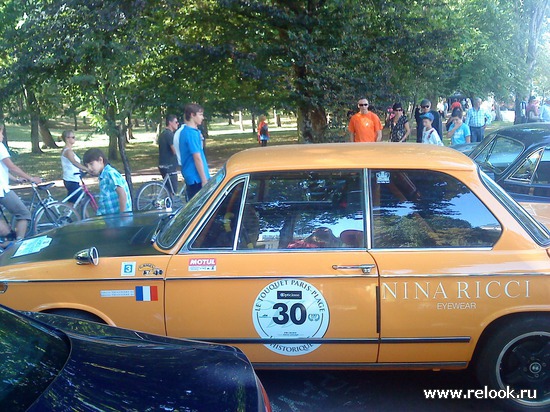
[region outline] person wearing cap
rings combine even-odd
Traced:
[[[403,113],[403,109],[401,103],[397,102],[392,107],[392,111],[394,115],[389,121],[390,129],[390,142],[405,142],[410,134],[410,127],[409,122],[407,116]]]
[[[437,132],[440,137],[442,134],[442,123],[441,118],[438,112],[434,110],[431,110],[431,102],[427,99],[423,99],[420,104],[419,108],[417,107],[415,111],[415,118],[417,125],[417,136],[416,140],[418,144],[423,142],[423,122],[421,116],[427,113],[431,113],[433,118],[432,121],[432,126]]]
[[[544,103],[541,107],[540,112],[540,121],[545,122],[550,122],[550,98],[547,98]]]
[[[382,125],[378,116],[369,110],[369,101],[365,98],[361,98],[358,103],[359,112],[352,116],[349,123],[348,129],[350,133],[350,142],[378,142],[382,140]]]
[[[486,126],[491,123],[491,115],[481,108],[481,98],[475,98],[473,103],[473,107],[469,109],[467,113],[467,117],[465,123],[469,126],[471,133],[471,142],[481,142],[483,139]]]
[[[440,136],[437,131],[433,126],[434,116],[431,112],[427,112],[420,116],[423,126],[422,139],[422,143],[443,146]]]

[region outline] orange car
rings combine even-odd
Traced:
[[[511,390],[516,398],[506,400],[517,408],[550,408],[550,232],[528,214],[467,157],[451,149],[415,144],[368,144],[299,145],[252,149],[235,155],[184,208],[173,214],[150,213],[107,217],[80,222],[20,242],[1,255],[0,303],[19,309],[67,314],[149,332],[235,345],[241,348],[258,368],[364,368],[461,369],[474,362],[480,382],[492,390]]]

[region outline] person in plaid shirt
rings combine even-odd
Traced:
[[[119,172],[109,164],[108,159],[100,149],[94,148],[88,150],[84,153],[83,160],[84,165],[89,169],[91,174],[99,176],[100,195],[97,215],[103,215],[127,212],[132,211],[132,203],[128,184]]]
[[[486,126],[491,123],[491,115],[481,108],[481,98],[475,98],[473,103],[473,107],[468,110],[467,115],[467,119],[465,123],[469,126],[471,133],[471,142],[481,142],[484,137],[484,133]]]

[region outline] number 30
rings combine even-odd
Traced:
[[[278,303],[273,306],[273,310],[279,310],[278,315],[272,318],[275,323],[279,325],[283,325],[288,323],[289,319],[296,325],[301,325],[306,321],[307,315],[307,311],[304,305],[300,303],[293,304],[290,308],[290,313],[288,306],[283,303]]]

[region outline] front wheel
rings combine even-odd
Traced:
[[[479,382],[489,388],[489,394],[494,393],[494,397],[511,409],[522,411],[550,411],[550,316],[541,314],[524,319],[518,319],[508,323],[494,333],[487,343],[482,349],[476,367]]]
[[[66,203],[58,202],[54,202],[46,205],[46,207],[41,206],[36,212],[34,216],[33,229],[33,233],[37,234],[74,222],[81,220],[81,217],[74,207]]]
[[[136,207],[138,211],[145,210],[159,209],[163,209],[165,200],[169,195],[168,191],[161,182],[148,182],[141,187],[138,192],[136,198]]]

